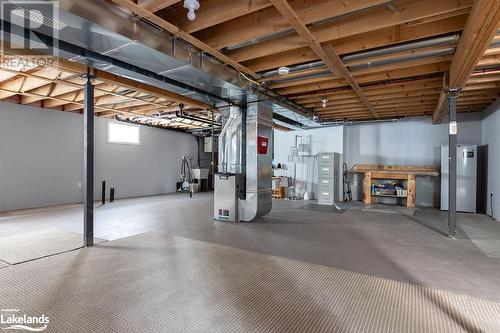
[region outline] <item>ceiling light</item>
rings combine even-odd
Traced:
[[[288,75],[290,71],[291,70],[287,67],[280,67],[278,70],[278,74],[282,76]]]
[[[323,97],[320,99],[322,103],[322,107],[325,108],[326,108],[328,100],[327,97]]]
[[[187,16],[187,18],[191,21],[195,20],[196,18],[195,10],[198,10],[200,7],[200,5],[198,1],[196,0],[185,0],[184,3],[184,8],[185,8],[189,10]]]

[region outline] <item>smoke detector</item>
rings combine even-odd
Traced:
[[[200,7],[200,5],[198,1],[196,0],[185,0],[184,3],[184,8],[188,9],[188,11],[187,18],[191,21],[195,20],[196,18],[195,10],[198,10]]]
[[[322,107],[325,108],[326,108],[328,101],[327,97],[323,97],[320,99],[322,103]]]
[[[278,70],[278,74],[282,76],[288,75],[290,71],[291,70],[287,67],[280,67]]]

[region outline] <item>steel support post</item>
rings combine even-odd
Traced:
[[[94,199],[94,87],[91,81],[92,77],[89,72],[88,74],[84,76],[87,80],[84,90],[84,169],[84,245],[88,247],[93,246],[94,240],[94,225],[93,221]]]
[[[449,196],[448,219],[449,238],[455,238],[456,234],[456,205],[457,173],[457,136],[458,132],[457,117],[457,101],[459,90],[457,89],[448,89],[449,113],[449,187],[448,192]]]

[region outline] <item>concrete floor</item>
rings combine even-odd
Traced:
[[[469,295],[500,302],[500,258],[495,256],[495,246],[500,240],[500,224],[483,215],[459,214],[459,228],[457,240],[451,240],[446,237],[447,224],[446,214],[436,210],[419,210],[415,216],[408,216],[361,211],[361,204],[352,204],[344,212],[335,212],[301,201],[273,201],[273,211],[268,215],[252,223],[233,224],[212,221],[212,194],[203,192],[190,199],[186,194],[178,194],[121,200],[95,209],[95,237],[112,240],[151,231],[160,232],[285,257],[425,286]],[[82,211],[80,206],[71,205],[64,208],[35,211],[8,213],[0,214],[0,234],[4,236],[55,227],[74,232],[82,232]]]

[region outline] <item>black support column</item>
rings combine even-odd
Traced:
[[[460,89],[448,89],[449,111],[449,178],[448,201],[449,199],[448,208],[448,220],[449,238],[455,238],[456,234],[456,205],[457,173],[457,135],[458,131],[457,118],[457,100]]]
[[[89,72],[84,76],[87,80],[85,85],[84,116],[84,198],[84,245],[88,247],[93,246],[94,240],[93,232],[94,228],[93,217],[94,203],[94,87],[91,81],[92,77]]]

